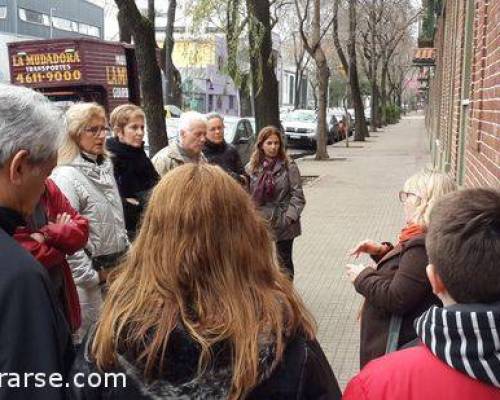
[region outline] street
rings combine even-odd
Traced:
[[[362,297],[357,295],[344,273],[344,265],[353,262],[367,263],[372,261],[367,258],[354,259],[348,256],[348,250],[364,239],[369,238],[380,241],[394,241],[403,224],[402,208],[396,196],[406,179],[429,162],[423,114],[412,114],[395,125],[389,126],[367,138],[366,142],[350,142],[350,147],[346,150],[344,141],[328,147],[331,160],[320,162],[314,161],[314,155],[297,160],[302,175],[307,177],[304,190],[307,202],[302,218],[302,235],[295,241],[294,258],[296,271],[295,282],[306,303],[312,311],[319,325],[319,340],[343,389],[358,369],[359,329],[357,317],[362,303]]]

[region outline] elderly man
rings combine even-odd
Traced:
[[[25,224],[24,218],[32,214],[44,190],[44,183],[56,163],[58,146],[64,126],[59,113],[44,96],[28,89],[0,84],[0,298],[0,399],[65,399],[64,388],[48,385],[49,377],[61,375],[63,380],[72,356],[72,347],[68,327],[59,308],[46,270],[12,238],[17,227]],[[39,373],[40,380],[35,380],[34,375]]]
[[[206,140],[207,126],[206,118],[202,114],[195,112],[186,112],[181,116],[179,130],[180,134],[177,142],[171,142],[168,147],[161,150],[153,157],[152,161],[158,173],[162,176],[176,167],[188,163],[194,163],[207,162],[202,152]]]
[[[210,164],[214,164],[219,166],[240,183],[246,185],[247,181],[245,177],[245,173],[240,156],[236,148],[231,144],[226,142],[224,136],[224,120],[222,116],[216,113],[212,113],[207,116],[207,129],[206,142],[202,152]]]

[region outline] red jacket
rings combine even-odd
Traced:
[[[423,344],[417,347],[399,351],[372,361],[355,377],[350,381],[343,396],[343,400],[431,400],[435,399],[442,400],[454,399],[465,400],[495,400],[500,399],[500,389],[472,378],[452,368],[433,355]]]
[[[79,303],[76,289],[66,257],[83,248],[87,243],[89,231],[88,221],[74,210],[67,199],[57,186],[52,180],[47,179],[45,185],[45,191],[40,200],[44,207],[47,218],[49,222],[55,221],[58,214],[66,213],[71,216],[71,222],[67,224],[60,224],[50,223],[40,228],[37,232],[44,235],[45,241],[41,243],[33,239],[30,235],[35,232],[26,227],[17,228],[14,238],[43,265],[50,271],[54,268],[61,268],[64,276],[66,299],[64,306],[67,318],[72,330],[76,330],[81,322]]]

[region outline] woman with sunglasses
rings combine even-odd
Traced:
[[[83,323],[75,336],[75,342],[80,343],[88,327],[97,320],[99,310],[102,303],[101,284],[105,283],[110,268],[115,265],[120,257],[126,250],[129,243],[125,226],[122,204],[113,172],[113,166],[105,151],[105,141],[110,132],[107,123],[104,109],[96,103],[79,103],[70,107],[66,113],[67,131],[64,142],[59,151],[58,158],[58,166],[52,174],[52,178],[79,214],[88,219],[90,228],[88,241],[84,249],[67,257],[78,292]]]
[[[360,264],[347,264],[347,273],[357,292],[364,296],[365,300],[361,313],[360,368],[373,359],[395,350],[416,339],[416,333],[413,327],[413,320],[434,304],[440,304],[439,299],[434,296],[426,275],[426,269],[428,262],[425,245],[425,235],[431,209],[435,202],[448,193],[455,190],[455,184],[447,174],[425,170],[410,177],[405,183],[403,189],[399,194],[399,199],[404,208],[405,224],[399,235],[395,245],[388,242],[377,243],[371,240],[362,241],[350,253],[357,257],[363,253],[368,254],[378,265],[367,266]]]

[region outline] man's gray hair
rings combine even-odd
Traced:
[[[222,115],[214,112],[207,115],[206,119],[209,121],[216,118],[220,120],[223,124],[224,123],[224,119]]]
[[[197,122],[200,123],[200,122],[206,125],[207,121],[206,117],[202,114],[194,111],[190,111],[183,113],[180,118],[179,127],[179,131],[188,131],[192,129],[192,125]]]
[[[65,127],[65,123],[61,113],[45,96],[30,89],[6,84],[0,84],[0,167],[20,150],[25,150],[29,152],[29,160],[34,163],[44,162],[56,154],[61,143]]]

